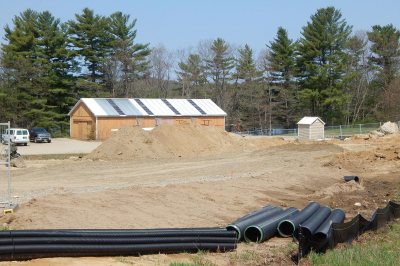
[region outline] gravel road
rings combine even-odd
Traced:
[[[18,146],[18,152],[22,155],[36,155],[57,154],[70,154],[85,153],[89,153],[99,146],[102,143],[98,141],[84,141],[65,138],[54,138],[51,143],[34,143],[32,142],[28,143],[28,146]]]

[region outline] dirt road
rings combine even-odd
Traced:
[[[55,228],[138,228],[171,227],[222,226],[263,205],[272,204],[287,206],[303,207],[307,201],[315,199],[335,207],[342,207],[355,213],[360,210],[353,209],[353,202],[374,197],[378,198],[399,181],[392,177],[399,174],[400,161],[381,161],[380,168],[376,161],[370,162],[370,166],[353,167],[340,157],[348,154],[338,145],[323,143],[306,144],[290,143],[272,147],[261,147],[257,150],[245,151],[239,153],[219,155],[211,158],[120,161],[64,160],[27,161],[27,168],[13,170],[14,184],[14,194],[19,196],[20,207],[14,215],[0,218],[0,222],[16,229]],[[172,261],[190,261],[190,255],[155,255],[142,257],[116,258],[63,258],[35,260],[17,265],[155,265],[167,265]],[[220,265],[231,264],[233,255],[255,249],[263,253],[277,246],[284,246],[289,243],[285,240],[274,239],[256,247],[242,244],[236,254],[210,254],[207,258]],[[358,174],[366,181],[359,187],[342,189],[339,185],[343,175]],[[388,185],[382,188],[369,184],[381,168],[382,178]],[[382,202],[377,202],[368,206],[371,210]],[[347,200],[346,193],[354,196]],[[372,187],[376,196],[370,194]],[[339,200],[335,195],[341,195]],[[358,156],[361,163],[363,158]]]
[[[54,138],[51,143],[35,143],[31,142],[26,146],[18,146],[18,152],[22,155],[34,155],[57,154],[78,154],[82,153],[84,154],[89,153],[96,148],[102,143],[98,141],[83,141],[65,138]]]

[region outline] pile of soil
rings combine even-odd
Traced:
[[[350,170],[363,169],[367,166],[372,166],[377,164],[388,163],[396,161],[400,162],[400,134],[394,134],[377,139],[373,140],[366,140],[367,143],[371,143],[372,147],[367,150],[355,152],[350,151],[337,154],[333,156],[330,156],[329,160],[324,163],[324,166],[332,166],[342,168],[342,167]],[[356,141],[352,141],[352,143],[359,143]]]
[[[328,187],[322,189],[313,194],[317,197],[322,197],[324,198],[333,196],[339,193],[348,193],[353,192],[351,193],[362,191],[364,190],[364,186],[352,180],[353,181],[346,182],[336,183]]]
[[[157,127],[150,131],[146,131],[138,127],[123,127],[86,157],[89,159],[114,160],[149,159],[154,159],[184,157],[182,158],[205,156],[230,151],[236,150],[244,145],[245,141],[239,136],[228,133],[222,129],[215,127],[207,127],[194,124],[185,124],[180,126],[162,125]]]

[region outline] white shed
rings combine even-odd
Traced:
[[[297,124],[298,124],[298,139],[309,140],[313,140],[324,139],[324,127],[325,123],[318,117],[308,117],[306,116],[301,119]]]

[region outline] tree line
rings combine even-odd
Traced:
[[[347,124],[381,120],[400,120],[400,31],[392,25],[376,25],[366,32],[354,31],[337,8],[329,7],[316,10],[302,30],[299,40],[289,39],[287,30],[282,27],[278,29],[275,37],[257,57],[248,43],[237,48],[221,38],[200,42],[196,49],[169,51],[162,45],[152,46],[148,43],[136,43],[136,20],[121,12],[116,12],[108,16],[102,16],[85,7],[73,20],[62,22],[47,11],[39,12],[29,9],[14,17],[11,26],[5,25],[5,43],[1,46],[0,63],[0,120],[9,120],[15,125],[27,127],[35,126],[69,128],[68,112],[80,97],[141,97],[170,98],[211,98],[228,113],[227,124],[230,129],[237,130],[248,128],[294,127],[299,118],[306,115],[319,116],[329,124]]]

